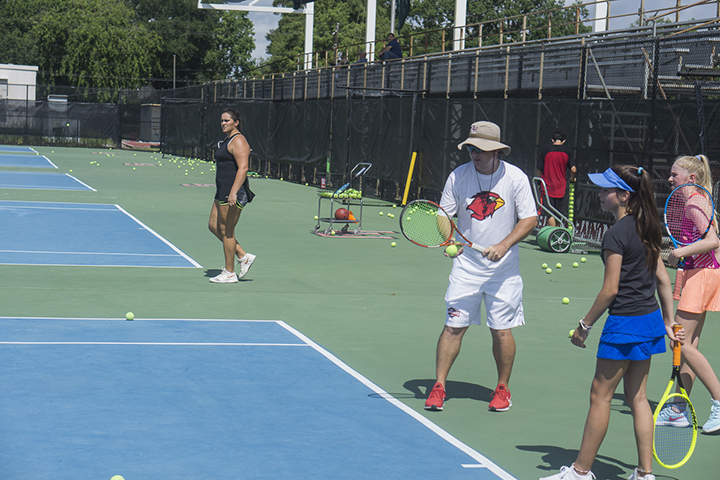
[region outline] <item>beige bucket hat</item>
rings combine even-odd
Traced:
[[[466,140],[458,145],[458,149],[462,149],[464,145],[472,145],[483,151],[490,151],[501,150],[506,155],[510,153],[511,149],[510,147],[500,142],[501,136],[501,131],[499,126],[491,122],[485,121],[480,121],[472,124],[469,136]]]

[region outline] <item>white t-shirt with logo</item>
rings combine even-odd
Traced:
[[[440,204],[451,216],[457,215],[457,226],[459,231],[474,244],[486,247],[499,243],[509,235],[519,220],[537,215],[537,210],[528,179],[525,173],[517,167],[501,160],[498,169],[491,175],[483,175],[477,172],[472,161],[455,169],[449,176],[445,185]],[[498,262],[489,261],[479,252],[467,247],[453,262],[451,274],[482,282],[494,276],[500,281],[508,276],[519,275],[519,246],[516,244],[510,248],[504,257]]]

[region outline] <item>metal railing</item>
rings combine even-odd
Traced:
[[[679,23],[681,13],[693,14],[699,12],[701,7],[714,6],[715,16],[720,18],[720,0],[700,0],[682,6],[682,0],[678,0],[675,7],[646,9],[644,0],[640,0],[640,7],[636,13],[612,15],[612,3],[620,0],[598,0],[553,9],[489,20],[458,27],[448,27],[409,34],[398,38],[404,49],[406,57],[416,57],[484,47],[501,47],[508,44],[523,44],[540,40],[549,41],[590,34],[590,23],[596,21],[587,17],[588,7],[607,4],[607,14],[603,19],[606,23],[607,29],[594,35],[626,33],[630,34],[637,29],[628,24],[635,22],[639,28],[660,22]],[[343,45],[333,49],[311,52],[314,68],[325,68],[339,65],[340,59],[356,58],[361,51],[368,51],[366,42]],[[687,27],[687,31],[713,24],[713,18],[691,22]],[[304,70],[306,53],[300,53],[295,58],[295,70]],[[384,42],[375,42],[373,51],[377,51],[384,46]],[[460,41],[453,39],[455,29],[460,31]],[[276,73],[256,76],[263,78],[283,73]],[[562,20],[571,17],[572,21]]]

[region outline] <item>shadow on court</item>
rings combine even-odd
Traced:
[[[541,453],[541,462],[537,467],[538,470],[542,470],[548,472],[538,475],[547,476],[559,472],[562,466],[569,466],[574,462],[578,454],[578,450],[574,449],[567,449],[560,447],[548,445],[518,445],[516,448],[523,451]],[[598,455],[593,465],[592,471],[598,479],[617,480],[626,480],[627,476],[627,471],[632,471],[636,465],[622,462],[615,458]],[[670,480],[679,480],[675,477],[669,476],[657,475],[656,478],[664,478]]]
[[[464,382],[448,381],[446,385],[446,400],[457,399],[468,399],[480,401],[488,403],[491,402],[493,389],[475,384]],[[403,386],[414,394],[414,398],[421,399],[425,399],[435,383],[435,379],[418,379],[405,382]]]

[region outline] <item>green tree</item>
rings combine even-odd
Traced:
[[[223,79],[233,76],[240,76],[242,71],[250,69],[254,64],[250,58],[254,47],[254,35],[253,24],[248,18],[246,12],[205,10],[197,8],[197,0],[127,0],[135,9],[138,23],[143,25],[162,40],[158,61],[160,66],[157,76],[171,81],[173,77],[173,60],[176,62],[175,72],[178,79],[182,81],[200,82]],[[157,87],[169,87],[168,82],[155,81]]]
[[[39,67],[38,84],[109,88],[137,88],[147,83],[147,79],[156,67],[156,55],[160,47],[160,39],[142,25],[135,25],[133,12],[126,3],[119,1],[110,2],[101,0],[5,0],[0,3],[0,26],[4,31],[0,39],[0,63],[11,63],[35,65]]]

